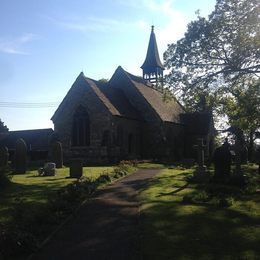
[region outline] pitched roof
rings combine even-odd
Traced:
[[[90,87],[94,92],[100,100],[110,112],[113,115],[120,115],[119,111],[114,107],[106,96],[100,91],[99,87],[103,85],[105,83],[88,78],[84,76],[83,72],[81,72],[66,95],[55,112],[51,119],[51,120],[55,120],[62,112],[66,107],[67,109],[67,102],[71,95],[73,91],[77,88],[79,84],[82,85]]]
[[[153,85],[142,78],[131,74],[125,71],[119,66],[109,82],[104,82],[98,81],[85,77],[83,73],[78,76],[75,82],[72,86],[54,114],[52,120],[59,116],[66,107],[67,109],[67,101],[70,97],[70,93],[76,88],[78,84],[84,87],[85,85],[92,89],[95,94],[112,115],[124,117],[139,120],[143,120],[143,112],[138,110],[133,102],[128,98],[127,93],[123,91],[126,84],[129,84],[136,89],[146,103],[155,113],[163,121],[179,123],[179,114],[184,112],[183,107],[179,104],[177,100],[173,98],[165,100],[164,94],[153,88]],[[114,85],[119,84],[121,87],[119,88]]]
[[[112,115],[120,115],[120,113],[117,109],[111,102],[111,100],[100,90],[103,88],[107,86],[107,84],[99,81],[96,81],[92,79],[88,78],[84,76],[85,80],[89,85],[102,102],[107,108],[110,111]]]
[[[110,84],[106,84],[108,85],[99,86],[99,88],[101,91],[111,103],[117,110],[120,114],[120,116],[125,117],[130,119],[141,120],[143,120],[139,112],[134,108],[126,97],[124,93],[121,89],[113,88]]]
[[[184,109],[174,97],[170,98],[166,100],[165,101],[164,95],[163,93],[157,90],[152,88],[154,86],[150,83],[147,83],[144,79],[131,74],[125,71],[120,67],[119,66],[119,70],[123,71],[128,77],[133,85],[139,92],[150,106],[158,115],[162,121],[166,121],[170,122],[179,123],[179,114],[184,112]]]
[[[47,151],[51,135],[54,133],[53,129],[49,128],[47,129],[43,129],[25,130],[13,131],[9,131],[5,138],[1,140],[0,145],[8,147],[8,149],[15,149],[15,147],[17,139],[21,138],[26,142],[28,151],[29,150],[38,150]]]
[[[70,96],[73,89],[77,88],[78,83],[83,84],[91,88],[96,95],[102,103],[108,110],[112,115],[126,117],[131,119],[140,120],[141,118],[136,110],[130,103],[122,91],[118,89],[112,88],[109,83],[94,80],[90,78],[85,77],[83,73],[80,73],[76,80],[61,103],[58,108],[55,112],[51,119],[54,120],[58,117],[67,106],[67,100]]]
[[[153,68],[155,69],[159,67],[159,68],[164,69],[162,63],[161,63],[158,51],[156,39],[154,31],[154,26],[152,26],[149,42],[148,47],[147,54],[144,62],[142,66],[140,67],[145,71],[153,72],[151,71]]]

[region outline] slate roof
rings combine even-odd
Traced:
[[[163,93],[157,90],[152,88],[151,85],[146,83],[146,81],[141,78],[139,78],[127,72],[126,72],[129,77],[134,85],[145,99],[159,116],[161,119],[163,121],[179,123],[179,114],[184,112],[184,110],[181,106],[177,101],[177,100],[173,98],[170,100],[164,100]]]
[[[98,81],[85,77],[83,73],[80,74],[52,117],[53,121],[61,112],[62,114],[63,109],[67,108],[67,101],[70,97],[70,93],[76,88],[78,84],[85,84],[91,88],[103,104],[110,112],[112,115],[125,117],[131,119],[139,120],[143,120],[142,111],[138,111],[133,103],[128,100],[127,93],[122,90],[124,88],[124,84],[130,83],[140,94],[144,98],[144,102],[147,102],[152,110],[157,114],[162,121],[172,122],[179,123],[179,114],[184,112],[184,110],[180,104],[175,99],[164,101],[162,93],[152,88],[154,86],[142,78],[136,76],[129,73],[124,70],[119,66],[112,77],[113,79],[106,83]],[[119,83],[122,85],[121,89],[113,86],[115,80],[119,80],[120,75],[124,75],[123,80]]]
[[[120,116],[125,117],[130,119],[141,120],[143,120],[139,112],[134,108],[126,97],[124,93],[121,89],[114,88],[107,84],[108,85],[99,86],[99,88],[101,91],[105,96],[113,105],[120,114]]]
[[[29,130],[9,131],[8,133],[4,139],[0,141],[0,146],[4,146],[8,147],[9,151],[15,149],[15,146],[17,139],[21,138],[26,142],[28,150],[32,150],[47,151],[48,149],[50,138],[53,133],[54,133],[53,129],[50,128],[46,129],[39,129]]]
[[[86,81],[92,89],[102,102],[107,108],[111,113],[112,115],[116,115],[120,116],[121,115],[119,111],[117,109],[112,103],[110,99],[104,93],[101,89],[107,88],[107,84],[102,82],[96,81],[92,79],[88,78],[84,76],[84,77]]]
[[[212,119],[213,120],[211,112],[195,112],[193,113],[188,113],[182,114],[180,115],[181,121],[183,124],[187,126],[186,129],[187,133],[197,135],[205,135],[209,133],[210,131],[210,126],[211,128],[213,123]]]
[[[89,86],[94,92],[98,97],[111,113],[113,115],[120,115],[120,113],[113,105],[100,89],[103,85],[106,85],[106,83],[100,82],[84,76],[83,72],[81,72],[66,95],[58,107],[51,119],[52,120],[54,121],[62,112],[67,106],[67,102],[70,97],[72,92],[78,87],[78,84],[82,84],[86,83],[86,86]]]

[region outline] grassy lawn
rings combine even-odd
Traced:
[[[193,172],[191,170],[176,169],[165,169],[155,178],[147,189],[141,192],[140,197],[142,204],[141,214],[142,234],[142,252],[145,259],[235,259],[260,259],[260,199],[259,192],[247,193],[239,193],[232,198],[233,204],[229,207],[221,207],[213,203],[205,202],[183,202],[183,197],[199,195],[203,198],[202,185],[187,183],[186,178]],[[256,168],[250,170],[256,172]],[[258,178],[258,190],[259,188],[259,176]]]
[[[114,171],[115,167],[110,166],[106,167],[83,167],[83,176],[89,178],[76,183],[77,178],[69,178],[69,168],[57,169],[57,176],[47,176],[43,177],[39,176],[37,171],[29,171],[25,174],[13,175],[11,184],[4,189],[0,191],[0,259],[24,259],[37,248],[44,239],[67,217],[74,211],[83,200],[90,196],[86,185],[99,185],[95,188],[101,187],[106,184],[106,180],[101,183],[100,181],[104,176],[108,178],[108,182],[113,180],[115,175]],[[98,183],[94,184],[96,179]]]
[[[48,197],[58,190],[67,185],[75,181],[75,178],[68,178],[69,174],[69,168],[64,168],[62,169],[57,169],[57,173],[56,176],[49,176],[43,177],[39,176],[37,171],[30,171],[25,174],[13,175],[12,184],[0,193],[0,222],[4,223],[11,220],[13,206],[22,201],[24,205],[28,205],[28,211],[35,210],[35,211],[42,207],[47,201]],[[83,175],[92,179],[96,179],[98,177],[102,174],[107,173],[111,173],[115,167],[110,166],[108,167],[84,167]]]

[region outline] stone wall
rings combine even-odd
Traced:
[[[158,160],[162,160],[175,161],[181,159],[183,155],[184,145],[184,128],[180,125],[168,122],[160,123],[147,123],[143,125],[143,133],[142,154],[143,158]]]

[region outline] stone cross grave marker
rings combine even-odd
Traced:
[[[207,147],[203,144],[203,140],[202,138],[198,138],[197,141],[197,145],[194,145],[194,146],[197,150],[197,160],[199,167],[201,167],[205,166],[204,163],[204,148]]]
[[[198,175],[203,175],[206,171],[206,166],[204,164],[204,150],[206,146],[205,146],[203,142],[203,138],[198,138],[197,141],[197,145],[194,145],[194,149],[195,147],[197,151],[197,159],[198,167],[196,173]]]

